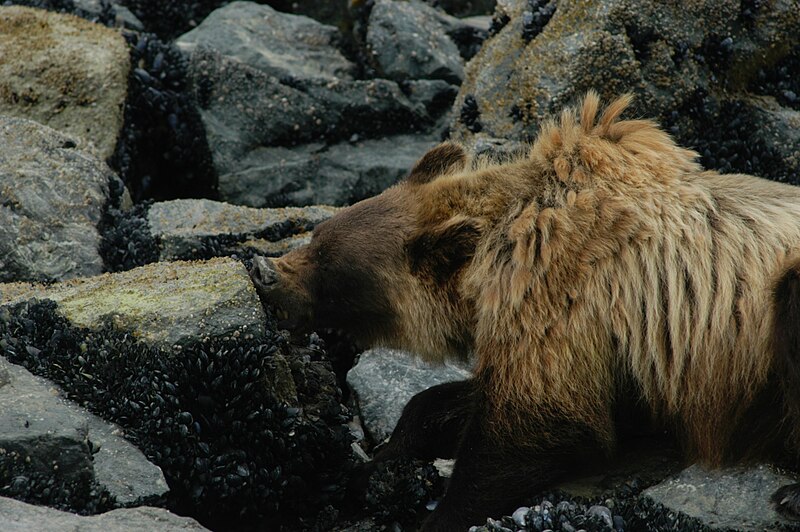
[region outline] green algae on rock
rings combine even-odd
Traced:
[[[124,272],[74,280],[46,287],[41,285],[29,285],[27,289],[18,285],[11,287],[0,285],[0,303],[16,303],[34,298],[54,300],[58,305],[59,311],[76,326],[96,329],[107,324],[150,343],[169,346],[195,339],[229,336],[256,338],[263,337],[266,317],[244,266],[236,260],[219,258],[203,262],[187,262],[155,263]]]

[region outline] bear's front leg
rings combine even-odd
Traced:
[[[349,498],[356,502],[361,501],[365,495],[370,476],[374,473],[380,463],[397,458],[414,458],[431,461],[437,458],[454,458],[463,432],[474,414],[474,380],[469,380],[446,383],[434,386],[415,395],[404,408],[401,416],[387,444],[377,452],[372,461],[362,464],[354,474],[349,483]]]
[[[427,460],[454,458],[462,434],[474,414],[475,394],[474,380],[470,379],[436,385],[415,395],[404,408],[401,416],[387,444],[375,455],[375,461],[386,460],[398,457],[409,457]]]
[[[509,513],[545,488],[574,471],[607,458],[600,441],[585,424],[578,421],[555,417],[531,419],[528,426],[522,416],[514,426],[491,418],[492,408],[484,401],[476,401],[473,417],[465,428],[456,456],[456,464],[446,494],[434,512],[425,522],[422,528],[424,532],[467,531],[470,526],[485,524],[487,517],[498,517]],[[504,415],[513,415],[506,411]]]

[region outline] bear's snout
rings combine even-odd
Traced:
[[[252,267],[250,274],[252,280],[256,288],[260,292],[266,292],[270,291],[277,285],[278,275],[271,261],[265,257],[255,256],[253,259]]]
[[[279,327],[291,330],[305,330],[312,319],[312,309],[305,285],[302,281],[302,277],[291,265],[286,263],[285,258],[277,260],[259,256],[254,256],[249,274],[261,301],[265,308],[270,308],[278,319]]]

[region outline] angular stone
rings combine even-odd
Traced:
[[[266,318],[257,295],[244,266],[236,260],[219,258],[203,262],[160,262],[123,272],[70,281],[50,286],[32,285],[0,285],[0,304],[20,302],[33,298],[50,299],[57,303],[60,312],[76,326],[94,329],[109,323],[119,330],[131,333],[139,339],[155,344],[170,346],[209,337],[240,336],[263,337]]]
[[[711,528],[732,529],[743,531],[781,530],[789,523],[776,512],[769,499],[776,490],[784,485],[798,482],[798,478],[779,473],[765,464],[750,468],[743,467],[708,471],[698,465],[692,465],[673,478],[646,490],[643,495],[674,511],[683,513],[698,519]]]
[[[436,10],[421,2],[414,0],[407,1],[377,0],[370,14],[366,39],[374,63],[380,75],[399,81],[414,79],[442,79],[459,85],[464,75],[463,65],[458,48],[445,32]]]
[[[328,80],[351,79],[355,66],[343,56],[336,46],[339,31],[331,26],[327,26],[307,17],[278,12],[269,6],[243,1],[237,1],[215,10],[196,28],[177,39],[176,44],[180,49],[190,53],[198,47],[205,47],[275,77],[323,78]]]
[[[193,519],[176,515],[162,508],[144,507],[118,509],[103,514],[91,516],[82,516],[45,507],[36,506],[0,496],[0,528],[5,532],[27,532],[38,530],[89,532],[138,532],[156,529],[160,532],[186,532],[195,531],[199,532],[207,530]]]
[[[129,54],[127,44],[119,32],[74,16],[18,6],[0,6],[0,84],[0,114],[32,119],[72,136],[83,138],[93,143],[104,160],[112,156],[122,124],[129,68]]]
[[[466,368],[448,364],[437,367],[427,365],[406,352],[380,348],[370,350],[361,354],[358,363],[347,373],[347,383],[356,395],[361,412],[364,427],[375,440],[379,442],[390,436],[399,419],[406,404],[416,394],[434,385],[471,378],[471,372]]]
[[[120,180],[98,156],[88,143],[74,136],[68,136],[29,120],[0,116],[0,282],[19,281],[53,281],[102,273],[103,262],[99,253],[100,237],[97,228],[106,206],[120,201],[119,194],[124,188]],[[0,74],[0,95],[3,78]]]
[[[301,208],[257,209],[208,200],[192,199],[183,199],[152,204],[148,212],[148,222],[153,236],[159,239],[161,251],[161,260],[185,259],[207,246],[210,240],[224,240],[218,243],[231,250],[249,247],[248,242],[255,239],[265,239],[278,246],[291,244],[279,244],[282,235],[307,232],[319,223],[333,216],[338,209],[326,206],[313,206]]]
[[[53,475],[66,482],[81,485],[87,479],[92,478],[113,495],[119,504],[131,504],[141,499],[163,496],[168,488],[161,469],[149,462],[139,450],[121,437],[122,430],[61,398],[59,390],[42,378],[36,377],[20,366],[11,364],[0,356],[0,453],[7,467],[21,475],[28,471],[47,476]]]

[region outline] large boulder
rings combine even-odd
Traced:
[[[236,60],[199,48],[191,56],[189,73],[205,124],[215,167],[220,177],[241,170],[241,163],[252,151],[271,146],[287,146],[316,141],[336,141],[348,138],[355,134],[365,136],[381,136],[389,133],[417,131],[431,125],[435,119],[428,109],[430,102],[441,98],[438,94],[451,92],[448,84],[444,84],[439,91],[412,92],[407,96],[396,83],[386,80],[327,81],[316,79],[291,81],[277,78]],[[417,93],[424,99],[417,99]]]
[[[798,168],[796,160],[773,158],[766,162],[760,160],[775,150],[786,152],[775,144],[788,141],[771,136],[770,124],[797,105],[779,97],[779,111],[769,106],[760,107],[761,121],[743,121],[737,111],[742,101],[750,101],[751,93],[770,94],[766,81],[777,75],[794,84],[797,77],[780,69],[797,63],[800,40],[800,14],[794,2],[787,0],[766,3],[731,0],[705,0],[688,4],[638,0],[605,0],[601,2],[505,0],[499,4],[497,20],[508,23],[495,26],[493,35],[467,67],[466,78],[455,104],[458,114],[452,128],[454,138],[473,144],[480,137],[528,141],[534,137],[542,120],[581,97],[588,89],[597,89],[606,100],[629,90],[637,96],[636,114],[658,118],[679,140],[700,150],[704,164],[725,170],[751,171],[779,179],[796,180]],[[716,131],[733,132],[725,139],[715,138]],[[795,158],[799,147],[795,143],[787,149]],[[757,154],[752,146],[760,146]]]
[[[4,493],[48,503],[67,504],[89,499],[95,510],[108,509],[113,504],[131,504],[163,496],[168,490],[166,482],[160,469],[148,461],[138,449],[121,437],[121,430],[60,397],[59,391],[45,380],[32,375],[22,367],[10,364],[0,355],[0,483],[8,487]],[[42,492],[49,487],[48,496]]]
[[[11,284],[0,286],[0,303],[14,304],[42,297],[56,302],[59,313],[66,317],[74,326],[97,330],[110,325],[119,331],[129,333],[150,344],[168,347],[205,338],[235,335],[250,338],[262,338],[265,333],[265,316],[246,270],[240,262],[230,259],[215,259],[205,262],[172,262],[156,263],[124,272],[72,280],[52,286]]]
[[[0,284],[0,355],[57,384],[68,397],[122,428],[126,434],[163,471],[171,489],[169,502],[194,516],[209,527],[291,529],[313,525],[326,506],[341,500],[352,454],[348,412],[343,406],[336,378],[323,350],[293,345],[263,310],[243,263],[221,258],[203,262],[160,262],[128,271],[49,285]],[[102,493],[95,506],[87,506],[71,499],[58,506],[89,513],[101,510]],[[110,468],[124,457],[113,457]]]
[[[281,13],[268,6],[245,1],[236,1],[214,11],[195,29],[181,36],[176,42],[179,48],[189,53],[201,46],[215,50],[225,56],[234,58],[275,77],[296,76],[308,79],[319,78],[330,80],[341,79],[351,79],[356,66],[348,61],[336,47],[338,36],[337,29],[304,16]]]
[[[129,69],[129,55],[127,45],[119,32],[74,16],[17,6],[0,7],[0,54],[4,59],[0,64],[0,114],[32,119],[72,136],[90,141],[97,147],[100,157],[106,159],[112,155],[122,124]]]
[[[103,260],[100,253],[101,237],[98,228],[104,213],[111,206],[120,207],[125,195],[121,181],[97,155],[87,141],[73,135],[66,135],[29,120],[0,116],[0,245],[0,282],[19,281],[51,281],[98,274],[103,271]]]
[[[281,208],[257,209],[208,200],[180,199],[151,204],[144,203],[127,210],[112,209],[103,225],[103,253],[107,269],[112,272],[124,271],[158,261],[192,260],[235,255],[243,259],[249,259],[254,255],[279,256],[309,241],[313,227],[334,214],[338,208],[323,205],[295,208],[291,207]]]
[[[157,530],[161,532],[200,532],[208,530],[191,518],[179,516],[161,508],[143,507],[115,510],[96,516],[82,516],[45,507],[35,506],[0,496],[0,529],[6,532],[26,532],[37,530],[88,532],[139,532],[145,530]]]
[[[457,91],[453,85],[440,79],[412,80],[402,84],[386,79],[354,79],[355,69],[336,46],[336,29],[303,17],[277,12],[269,7],[245,2],[235,2],[213,13],[201,26],[176,41],[189,57],[188,79],[203,120],[223,200],[257,207],[323,203],[340,205],[362,199],[386,188],[408,169],[409,151],[418,157],[430,144],[418,151],[419,144],[399,135],[425,131],[432,138]],[[353,156],[353,167],[341,160]],[[387,153],[388,144],[396,146]]]

